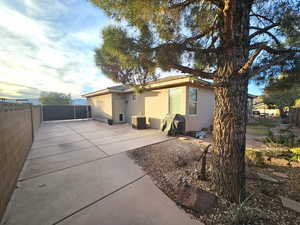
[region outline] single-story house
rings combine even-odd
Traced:
[[[198,131],[203,128],[207,128],[211,126],[213,119],[214,102],[215,102],[213,86],[208,82],[194,78],[188,75],[181,75],[177,76],[171,76],[147,83],[141,93],[137,93],[133,88],[123,85],[111,87],[90,93],[84,94],[83,97],[86,97],[91,107],[92,118],[104,121],[112,119],[114,123],[131,123],[132,116],[137,116],[142,115],[146,117],[148,125],[152,128],[159,129],[163,118],[168,114],[182,114],[185,118],[185,127],[186,131]]]

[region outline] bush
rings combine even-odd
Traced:
[[[232,220],[230,223],[230,225],[248,225],[261,224],[263,221],[264,220],[262,216],[260,215],[259,214],[257,210],[244,206],[239,206],[236,210],[234,214],[233,216],[232,214]]]
[[[293,153],[292,158],[294,160],[300,162],[300,147],[296,148],[293,148],[289,150]]]
[[[289,150],[295,154],[300,155],[300,147],[296,147],[298,148],[293,148]]]
[[[266,221],[265,216],[263,213],[258,210],[254,208],[249,207],[246,205],[248,201],[252,198],[253,195],[251,195],[241,203],[237,205],[236,206],[236,207],[232,212],[229,219],[229,224],[232,225],[248,225],[265,224]]]
[[[263,166],[265,163],[264,156],[263,158],[263,153],[259,151],[251,149],[247,149],[246,152],[246,161],[250,164],[252,164],[258,166]]]
[[[265,143],[274,143],[279,144],[290,147],[294,147],[296,144],[296,139],[295,141],[296,136],[293,132],[289,130],[286,130],[279,135],[274,135],[272,131],[269,131],[268,135],[264,140]]]

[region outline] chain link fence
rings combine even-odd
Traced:
[[[63,120],[83,119],[90,118],[91,116],[91,107],[87,105],[42,105],[42,113],[43,121]]]

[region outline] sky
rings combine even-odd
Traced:
[[[86,0],[0,0],[0,34],[1,38],[0,45],[0,97],[13,98],[37,98],[41,91],[53,91],[57,92],[70,93],[73,98],[78,98],[83,94],[115,85],[115,83],[105,77],[95,65],[94,60],[94,49],[100,46],[102,42],[101,33],[101,29],[114,22],[98,9],[93,6]],[[261,94],[261,89],[253,84],[249,84],[249,93],[254,94]]]

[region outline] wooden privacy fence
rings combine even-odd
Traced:
[[[300,127],[300,107],[296,107],[298,108],[291,108],[289,112],[289,119],[290,123],[298,127]]]
[[[3,215],[8,202],[15,188],[18,176],[22,168],[33,141],[35,134],[41,123],[41,108],[38,106],[33,106],[30,104],[21,104],[0,102],[0,219]]]

